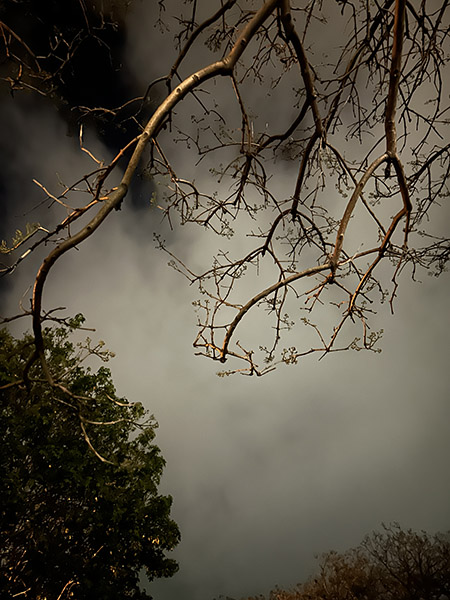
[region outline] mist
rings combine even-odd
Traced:
[[[119,394],[144,405],[159,421],[156,442],[167,462],[160,491],[174,497],[172,516],[181,528],[182,541],[173,554],[181,568],[172,579],[143,584],[157,600],[211,600],[222,595],[236,598],[267,593],[276,586],[289,587],[313,574],[317,554],[333,549],[344,550],[359,543],[364,535],[394,520],[403,527],[435,532],[449,530],[450,480],[448,476],[450,397],[448,350],[450,280],[446,272],[439,279],[422,274],[416,283],[406,271],[401,276],[393,316],[387,302],[372,320],[373,329],[384,329],[380,353],[350,351],[328,355],[321,360],[315,354],[291,366],[283,365],[263,378],[239,376],[217,377],[217,363],[195,355],[192,343],[197,333],[197,318],[192,304],[199,292],[168,264],[168,256],[156,248],[153,232],[162,235],[171,251],[199,270],[216,249],[214,237],[198,228],[170,227],[158,207],[145,201],[152,191],[143,180],[119,212],[114,212],[94,236],[59,260],[47,282],[44,298],[45,308],[64,307],[63,314],[84,313],[93,338],[103,339],[116,356],[109,365]],[[1,96],[2,156],[2,236],[29,221],[48,222],[51,212],[33,178],[54,191],[93,168],[93,163],[75,138],[67,135],[67,123],[48,102]],[[144,32],[146,3],[137,3],[131,16],[125,63],[136,86],[146,83],[156,67],[145,65],[151,48]],[[28,303],[29,290],[42,257],[35,256],[20,266],[1,290],[2,314],[17,314],[19,300]],[[85,144],[94,155],[108,161],[113,153],[95,132],[87,130]],[[261,315],[248,323],[244,336],[256,339],[267,324]],[[309,334],[299,321],[287,338],[296,341]],[[15,334],[31,327],[23,318],[10,326]],[[189,160],[178,157],[180,168],[190,168]],[[450,217],[448,207],[442,211],[442,222]],[[151,44],[158,43],[157,31],[152,32]],[[236,240],[234,249],[247,242]]]

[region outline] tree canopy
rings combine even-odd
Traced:
[[[171,497],[157,494],[164,463],[159,449],[154,443],[156,421],[146,413],[140,403],[133,404],[116,395],[109,370],[103,366],[95,372],[81,363],[96,354],[106,361],[110,353],[101,344],[93,345],[90,340],[76,348],[70,340],[68,327],[44,329],[48,364],[56,375],[54,385],[49,384],[38,361],[31,364],[24,380],[23,374],[34,348],[32,335],[16,340],[4,329],[0,331],[0,432],[2,443],[0,462],[0,588],[2,596],[52,600],[100,598],[150,598],[139,587],[140,571],[144,569],[149,579],[171,576],[177,569],[176,562],[165,555],[177,545],[180,536],[177,526],[170,517]],[[73,326],[81,325],[79,317],[71,321]]]
[[[383,531],[367,536],[359,546],[344,553],[328,552],[321,557],[319,573],[303,584],[299,584],[294,590],[277,589],[270,593],[269,600],[445,600],[450,597],[450,535],[437,534],[433,536],[426,533],[402,529],[397,523],[384,527]],[[261,595],[257,600],[264,600]]]
[[[46,200],[65,211],[60,221],[24,225],[12,241],[3,243],[3,252],[11,259],[2,272],[10,275],[30,253],[42,253],[42,265],[35,279],[31,312],[38,356],[45,361],[41,321],[49,313],[43,304],[44,285],[55,263],[97,231],[137,184],[136,172],[151,183],[150,204],[171,223],[194,224],[220,236],[211,265],[196,272],[178,256],[170,256],[171,264],[199,287],[197,352],[222,363],[232,359],[234,371],[262,375],[279,362],[296,363],[303,355],[354,348],[376,350],[380,332],[371,329],[370,316],[387,299],[393,309],[401,274],[425,271],[438,275],[445,270],[449,255],[448,233],[442,230],[441,200],[448,196],[449,148],[444,130],[448,123],[447,82],[448,2],[413,3],[402,0],[291,3],[287,0],[207,2],[190,1],[181,5],[166,0],[156,3],[148,27],[159,44],[172,31],[176,50],[174,56],[160,52],[151,69],[160,72],[153,81],[145,81],[139,95],[122,102],[121,75],[116,75],[121,104],[113,106],[113,96],[106,100],[100,79],[98,96],[70,94],[67,82],[77,91],[85,89],[83,77],[91,77],[87,58],[80,60],[86,50],[91,63],[107,46],[111,31],[126,32],[126,9],[119,3],[69,2],[79,25],[77,32],[56,10],[53,30],[35,34],[30,21],[38,7],[30,0],[5,4],[2,17],[5,82],[12,91],[31,90],[69,104],[80,132],[80,150],[91,154],[93,170],[68,183],[62,193],[50,191],[37,180]],[[82,126],[101,121],[103,129],[129,135],[111,161],[94,155],[83,145]],[[256,342],[246,337],[244,323],[259,308],[271,323]],[[305,346],[283,346],[282,336],[300,320],[313,334],[305,337]],[[110,60],[115,66],[120,43],[112,44]],[[31,7],[19,20],[13,5]],[[56,243],[46,257],[45,248],[51,240]],[[170,253],[162,238],[157,244]]]

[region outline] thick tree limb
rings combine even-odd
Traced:
[[[221,75],[231,75],[236,64],[258,29],[276,8],[280,0],[267,0],[244,28],[230,52],[226,57],[199,70],[191,75],[179,84],[159,106],[154,113],[139,138],[134,151],[129,161],[119,186],[108,195],[107,199],[102,207],[91,221],[77,233],[71,236],[55,248],[43,262],[38,272],[35,282],[32,301],[33,325],[37,354],[42,363],[44,371],[50,383],[53,384],[53,378],[45,359],[41,320],[42,298],[44,285],[50,270],[55,263],[63,254],[89,237],[102,223],[114,208],[118,207],[125,197],[136,169],[142,157],[146,145],[159,131],[165,120],[176,105],[191,91],[209,79]]]
[[[299,273],[295,273],[288,277],[270,286],[252,298],[241,308],[232,322],[227,328],[227,331],[225,336],[220,354],[220,361],[225,363],[227,355],[229,343],[239,323],[248,311],[259,302],[273,293],[280,289],[288,286],[294,282],[305,277],[330,269],[330,264],[328,261],[327,263],[306,269]]]

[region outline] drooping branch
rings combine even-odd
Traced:
[[[80,244],[94,233],[114,208],[118,206],[125,196],[127,192],[127,186],[122,182],[118,187],[109,194],[108,198],[103,205],[89,223],[78,232],[65,240],[56,247],[44,260],[37,274],[34,286],[32,301],[33,329],[37,352],[42,364],[45,373],[50,383],[53,383],[53,379],[45,359],[44,350],[44,345],[41,321],[42,297],[44,285],[50,270],[59,258],[69,250]]]
[[[311,108],[313,115],[316,132],[319,139],[323,138],[325,134],[317,101],[317,93],[315,88],[312,74],[303,44],[299,36],[294,27],[289,4],[289,0],[282,0],[281,5],[281,18],[286,36],[288,42],[292,43],[297,56],[302,76],[305,86],[307,100]]]
[[[252,38],[259,28],[275,9],[280,0],[267,0],[244,28],[233,47],[226,57],[199,70],[181,82],[157,108],[139,137],[134,151],[129,161],[119,186],[107,196],[102,207],[89,223],[78,232],[68,238],[56,247],[44,260],[38,272],[35,282],[32,301],[33,325],[37,354],[42,363],[44,371],[50,383],[54,382],[46,361],[41,322],[42,294],[45,282],[52,267],[60,257],[92,235],[112,211],[120,205],[126,195],[134,174],[141,159],[146,146],[151,139],[158,134],[165,120],[176,105],[180,103],[187,94],[209,79],[221,75],[231,75],[236,65]]]
[[[330,262],[333,272],[335,272],[338,264],[344,241],[346,231],[351,217],[363,190],[367,183],[371,178],[376,169],[388,159],[388,154],[383,154],[372,162],[372,163],[366,170],[364,174],[359,181],[347,205],[342,218],[341,218],[334,249]]]
[[[386,106],[385,121],[386,147],[386,151],[390,157],[396,156],[397,152],[396,113],[399,85],[401,74],[401,70],[405,8],[406,0],[396,0],[392,50],[392,55],[390,71],[389,88]]]
[[[241,308],[232,322],[227,328],[227,330],[220,353],[220,361],[225,363],[227,356],[229,343],[238,325],[242,319],[250,309],[262,300],[282,288],[285,288],[294,282],[308,276],[330,269],[330,262],[325,262],[327,263],[310,268],[298,273],[296,273],[270,286],[252,298]]]
[[[348,224],[357,202],[365,186],[377,168],[386,161],[391,161],[394,165],[403,201],[405,207],[395,217],[380,247],[380,260],[397,224],[403,215],[411,213],[411,204],[402,165],[397,153],[396,114],[396,108],[401,70],[405,4],[405,0],[396,0],[392,52],[389,87],[386,105],[385,127],[386,145],[386,153],[375,159],[367,169],[355,188],[341,220],[337,235],[335,247],[331,261],[333,270],[336,269]],[[370,273],[363,278],[358,287],[359,291]],[[371,272],[379,260],[373,263],[369,271]]]
[[[438,51],[447,35],[443,18],[447,4],[434,12],[415,8],[405,0],[386,0],[366,5],[313,3],[292,9],[289,0],[269,0],[255,10],[243,0],[223,0],[218,11],[196,26],[197,3],[187,21],[179,20],[181,31],[175,39],[185,41],[167,75],[154,80],[168,83],[168,94],[145,124],[133,116],[141,134],[122,148],[113,161],[83,178],[83,191],[71,185],[67,192],[87,192],[93,200],[81,209],[72,209],[69,197],[46,194],[72,211],[57,227],[50,228],[27,252],[56,239],[57,245],[45,259],[36,277],[32,309],[37,348],[45,369],[41,327],[43,321],[42,294],[49,271],[60,257],[95,232],[114,208],[119,208],[149,145],[152,153],[143,173],[164,186],[156,204],[172,228],[175,212],[183,224],[194,223],[227,239],[245,232],[244,251],[234,256],[239,244],[217,248],[211,263],[197,273],[172,254],[170,263],[199,287],[203,299],[196,305],[202,312],[196,346],[217,361],[233,357],[247,361],[249,373],[261,373],[251,349],[237,340],[236,331],[250,310],[265,310],[273,323],[272,343],[259,346],[271,368],[282,330],[290,330],[292,305],[304,298],[298,309],[321,315],[320,306],[332,306],[341,311],[328,335],[320,325],[309,322],[319,337],[321,349],[288,352],[281,360],[289,362],[312,351],[330,352],[352,347],[352,342],[340,348],[334,343],[348,319],[360,321],[365,347],[372,347],[368,313],[373,311],[374,296],[388,297],[376,268],[387,255],[396,263],[392,282],[407,263],[418,267],[438,263],[440,271],[447,260],[444,239],[424,233],[428,247],[411,249],[415,231],[437,199],[449,192],[446,177],[450,171],[448,145],[442,142],[447,108],[443,108],[446,57]],[[202,37],[211,50],[211,42],[226,40],[218,59],[180,81],[179,66]],[[338,39],[338,54],[322,52],[327,29],[338,19],[347,21],[346,40]],[[246,275],[265,278],[250,301],[240,299],[237,282]],[[181,142],[199,157],[191,175],[182,175],[183,163],[178,149]],[[110,193],[105,188],[110,175],[121,162],[125,167],[120,185]],[[88,224],[72,235],[75,223],[90,210],[98,211]],[[359,239],[359,250],[348,252],[350,223]],[[196,99],[190,120],[179,106],[190,96]],[[359,200],[364,205],[371,222],[355,217]],[[233,87],[237,101],[220,107],[228,99],[226,86]],[[64,229],[70,236],[62,242],[55,238]],[[427,106],[421,101],[426,90],[432,90]],[[308,276],[315,280],[310,290],[303,277]],[[403,244],[396,239],[404,222]],[[400,194],[402,207],[390,208]],[[213,91],[202,84],[215,79]],[[10,272],[23,257],[4,270]],[[172,91],[174,76],[179,84]],[[344,199],[342,209],[337,194]],[[371,255],[370,265],[363,258]]]
[[[281,19],[284,29],[287,41],[292,43],[297,56],[306,92],[306,101],[311,108],[313,116],[315,128],[313,135],[311,136],[303,154],[297,179],[291,211],[293,218],[296,217],[307,164],[310,158],[313,148],[318,140],[325,142],[325,132],[317,101],[317,95],[311,71],[302,42],[294,27],[289,4],[289,0],[283,0],[281,4]]]

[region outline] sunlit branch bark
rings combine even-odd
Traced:
[[[62,255],[88,238],[123,201],[138,169],[164,190],[151,198],[169,224],[195,224],[224,237],[224,247],[217,246],[211,265],[202,266],[200,275],[168,250],[159,236],[156,243],[171,256],[170,264],[198,286],[202,297],[198,303],[200,332],[194,345],[208,356],[223,362],[232,357],[246,362],[247,368],[236,371],[261,374],[272,368],[284,328],[290,330],[292,304],[305,300],[300,309],[321,317],[321,306],[337,307],[339,313],[328,334],[319,322],[307,324],[316,331],[322,348],[283,350],[281,360],[289,364],[314,351],[331,352],[358,346],[357,342],[338,347],[337,338],[350,317],[363,331],[363,347],[372,348],[375,339],[368,320],[378,294],[382,301],[390,295],[382,283],[386,273],[377,267],[386,256],[394,262],[394,293],[397,288],[397,274],[410,264],[414,278],[416,268],[434,268],[439,275],[449,258],[448,243],[425,226],[443,196],[449,195],[449,146],[445,139],[446,55],[442,48],[449,35],[444,19],[449,2],[431,11],[424,2],[419,9],[407,0],[383,0],[373,3],[310,3],[292,6],[289,0],[269,0],[257,4],[239,0],[225,0],[199,25],[195,24],[200,3],[194,2],[189,19],[179,19],[179,54],[165,76],[158,77],[148,86],[146,94],[115,109],[82,107],[83,115],[96,120],[100,114],[123,124],[129,121],[130,103],[141,99],[143,108],[131,117],[140,133],[120,150],[106,167],[84,145],[80,146],[100,167],[58,195],[38,183],[50,199],[69,210],[56,227],[40,228],[40,239],[18,232],[11,243],[0,246],[9,257],[21,244],[31,244],[25,252],[1,271],[11,273],[26,256],[50,242],[56,245],[40,266],[33,291],[32,314],[36,353],[24,369],[24,385],[30,385],[29,373],[36,356],[40,358],[49,381],[56,387],[59,378],[48,369],[41,328],[46,316],[42,311],[43,291],[49,272]],[[271,320],[271,341],[258,346],[270,367],[259,369],[254,351],[236,339],[236,333],[248,312],[258,304]],[[220,57],[181,80],[179,69],[201,40]],[[12,59],[20,68],[19,79],[33,77],[33,58],[23,41],[4,28],[6,50],[15,49],[21,56]],[[151,87],[160,81],[168,85],[168,93],[148,120],[141,121]],[[275,282],[245,303],[240,299],[240,280],[261,276],[259,289]],[[343,40],[335,30],[337,54],[322,54],[323,36],[333,25],[335,18],[345,35]],[[184,162],[178,148],[183,144],[198,157],[191,174],[183,175]],[[108,192],[105,182],[123,164],[123,176],[118,187]],[[74,210],[71,193],[88,193],[92,201]],[[233,254],[240,244],[225,246],[234,234],[244,236],[243,254]],[[315,279],[308,292],[294,282],[308,276]],[[65,64],[70,64],[78,40],[68,42]],[[71,233],[89,210],[98,212],[75,233]],[[41,72],[41,56],[36,56],[35,71]],[[359,219],[358,200],[367,212]],[[142,165],[148,145],[151,153],[146,165]],[[233,87],[236,99],[228,102],[229,89]],[[391,208],[400,196],[403,207]],[[58,235],[65,229],[68,237],[62,241]],[[356,240],[357,251],[347,250]],[[336,196],[344,197],[342,210]],[[397,242],[403,225],[403,241]],[[203,85],[215,79],[215,86]],[[426,243],[416,244],[418,236]]]
[[[292,275],[270,286],[249,300],[240,310],[232,322],[228,327],[223,343],[220,355],[221,362],[225,362],[228,352],[228,347],[231,339],[239,323],[248,311],[259,302],[271,294],[282,288],[286,287],[298,280],[329,269],[331,264],[328,261],[327,263],[313,267]]]
[[[129,161],[119,186],[108,195],[107,199],[102,207],[91,221],[77,233],[71,236],[54,249],[43,262],[38,272],[34,286],[32,302],[33,324],[37,354],[42,363],[44,371],[50,383],[54,382],[45,358],[45,353],[41,322],[42,297],[44,285],[50,270],[55,263],[65,252],[79,244],[89,237],[101,224],[112,211],[120,205],[126,195],[135,171],[142,157],[143,152],[147,144],[157,133],[172,109],[191,91],[207,80],[219,75],[231,75],[235,66],[251,39],[278,4],[280,0],[268,0],[257,12],[244,28],[230,52],[224,59],[211,64],[195,72],[178,85],[168,97],[159,106],[154,113],[140,136],[135,149]]]
[[[0,28],[2,31],[3,37],[5,37],[5,30],[18,41],[23,47],[31,58],[32,58],[36,68],[39,74],[41,70],[40,64],[35,54],[19,35],[16,34],[7,24],[0,20]]]
[[[33,329],[37,352],[40,359],[49,382],[53,384],[53,378],[45,359],[41,320],[42,300],[42,296],[44,285],[51,268],[62,255],[82,242],[90,236],[101,224],[115,207],[118,206],[125,196],[127,191],[127,186],[122,182],[118,187],[109,194],[108,199],[91,221],[77,233],[69,237],[55,248],[44,260],[37,274],[33,291],[32,303],[33,323]]]
[[[363,56],[370,48],[370,44],[373,40],[377,31],[382,21],[384,13],[387,12],[395,0],[386,0],[383,6],[378,11],[371,23],[368,33],[362,42],[355,51],[348,62],[344,73],[340,78],[340,85],[338,93],[334,97],[331,103],[330,109],[324,120],[326,130],[328,132],[335,120],[341,101],[344,90],[349,83],[351,77],[355,77],[357,71],[362,61]]]
[[[405,0],[396,0],[392,50],[392,55],[390,71],[389,89],[386,106],[385,126],[386,140],[386,150],[390,158],[396,155],[397,151],[396,114],[396,108],[397,104],[399,83],[401,75],[401,66],[402,58],[403,38],[405,7]]]
[[[357,202],[365,186],[377,168],[387,160],[389,155],[383,154],[372,162],[359,181],[347,205],[339,226],[334,249],[330,262],[333,273],[336,270],[342,249],[347,228]]]
[[[289,0],[282,0],[281,5],[281,17],[287,40],[292,43],[297,56],[302,76],[305,86],[306,96],[312,110],[315,126],[317,136],[322,139],[324,135],[322,120],[318,106],[317,100],[317,96],[311,71],[303,45],[294,27],[290,9]]]

